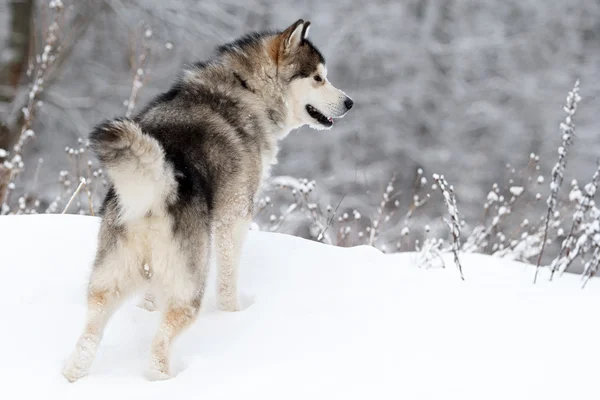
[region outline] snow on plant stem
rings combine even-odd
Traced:
[[[547,239],[548,230],[551,218],[553,218],[557,202],[557,196],[564,177],[564,171],[566,167],[566,159],[569,148],[573,142],[575,129],[573,119],[578,104],[581,99],[579,92],[579,80],[577,80],[573,88],[568,94],[565,105],[563,109],[567,114],[564,121],[560,124],[560,128],[562,135],[562,141],[561,145],[558,149],[558,160],[552,170],[549,195],[547,199],[547,204],[548,208],[545,223],[543,239],[538,257],[534,279],[536,283],[543,254]]]
[[[442,193],[446,207],[447,207],[450,218],[450,220],[445,220],[451,232],[453,240],[452,245],[452,251],[454,255],[454,260],[459,270],[461,279],[464,280],[464,276],[462,271],[462,267],[458,256],[458,252],[460,247],[460,221],[458,215],[458,209],[456,203],[456,199],[454,194],[453,187],[448,184],[443,175],[434,174],[433,178]]]
[[[152,35],[152,31],[149,29],[145,30],[142,40],[142,48],[137,61],[137,66],[134,68],[135,72],[129,99],[124,102],[124,104],[127,108],[125,116],[129,119],[131,117],[140,91],[143,87],[148,72],[144,70],[149,60],[150,54],[150,48],[146,42]]]
[[[598,241],[600,238],[594,238],[595,249],[592,258],[586,262],[584,266],[583,277],[583,283],[582,287],[584,288],[590,279],[595,276],[600,266],[600,246],[598,245]]]
[[[574,213],[571,228],[565,240],[563,240],[559,254],[552,262],[550,266],[551,270],[550,281],[557,271],[565,272],[572,262],[580,253],[581,246],[573,246],[576,244],[575,235],[580,229],[585,215],[594,205],[594,197],[596,193],[598,185],[600,182],[600,161],[592,178],[591,182],[585,185],[584,190],[584,194],[578,196],[578,203]]]

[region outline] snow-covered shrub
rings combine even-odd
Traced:
[[[577,202],[577,207],[573,214],[571,227],[566,237],[562,242],[560,252],[550,265],[552,276],[557,272],[564,273],[568,269],[575,259],[580,258],[584,267],[583,273],[586,280],[595,275],[598,269],[600,262],[600,210],[596,207],[594,199],[600,179],[600,163],[597,169],[593,175],[591,181],[584,186],[582,191],[575,181],[573,183],[569,198]]]
[[[526,262],[531,256],[532,250],[536,255],[540,252],[535,250],[537,239],[536,231],[537,223],[524,216],[524,214],[531,214],[541,202],[540,187],[545,180],[540,172],[538,155],[531,153],[526,166],[521,171],[511,165],[506,165],[506,172],[507,178],[500,184],[494,183],[484,202],[482,220],[473,227],[463,246],[462,250],[466,252],[482,252]]]

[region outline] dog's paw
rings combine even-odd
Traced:
[[[81,368],[76,366],[70,365],[68,365],[63,369],[62,374],[70,383],[73,383],[82,378],[89,374],[89,368]]]
[[[88,374],[95,356],[97,344],[96,338],[89,335],[85,335],[78,341],[76,349],[65,363],[62,373],[65,378],[70,382],[75,382]]]
[[[150,381],[161,381],[168,380],[172,378],[172,376],[164,372],[157,370],[149,369],[146,373],[146,378]]]
[[[218,299],[218,306],[219,310],[227,312],[237,312],[245,310],[251,306],[254,302],[254,296],[246,295],[242,293],[239,298],[239,300],[235,298],[233,300],[222,297],[223,298]]]
[[[161,381],[171,379],[172,377],[169,373],[169,372],[163,369],[155,367],[156,366],[152,365],[148,369],[145,374],[146,378],[150,381]]]
[[[90,371],[91,362],[90,359],[90,353],[84,349],[78,346],[77,350],[74,351],[65,364],[63,368],[62,373],[66,380],[70,382],[74,382],[82,378],[87,375]]]
[[[63,369],[62,374],[67,381],[71,383],[73,383],[85,376],[87,375],[87,372],[85,372],[78,370],[70,368],[67,368]]]
[[[237,312],[241,310],[241,308],[239,303],[237,299],[228,299],[220,298],[218,301],[218,306],[219,310],[226,312]]]
[[[172,377],[170,373],[169,362],[168,358],[164,352],[165,348],[163,346],[159,352],[152,351],[150,357],[150,361],[148,367],[145,374],[147,379],[151,381],[167,380]]]

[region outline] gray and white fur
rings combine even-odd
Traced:
[[[201,306],[206,284],[211,247],[216,250],[219,309],[226,311],[240,311],[237,293],[237,272],[241,251],[253,212],[253,205],[261,183],[276,160],[278,142],[292,130],[304,125],[319,129],[330,129],[334,118],[342,117],[353,105],[352,100],[328,81],[324,58],[307,38],[310,23],[299,20],[282,32],[254,33],[218,48],[215,56],[207,62],[194,64],[182,72],[168,91],[156,97],[132,119],[120,118],[100,123],[90,135],[92,148],[108,174],[110,186],[101,209],[102,221],[98,237],[97,251],[89,281],[87,322],[73,352],[64,367],[63,374],[71,383],[86,375],[90,370],[107,321],[124,300],[143,289],[163,313],[162,321],[151,345],[149,379],[166,379],[171,377],[169,351],[173,340],[195,320]]]

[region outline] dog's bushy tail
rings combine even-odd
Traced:
[[[120,217],[122,221],[129,221],[144,217],[149,214],[163,213],[170,196],[174,196],[176,183],[172,167],[166,162],[163,148],[157,140],[143,132],[138,124],[129,119],[122,118],[106,121],[95,127],[90,136],[90,143],[91,147],[106,171],[113,185],[119,201]]]

